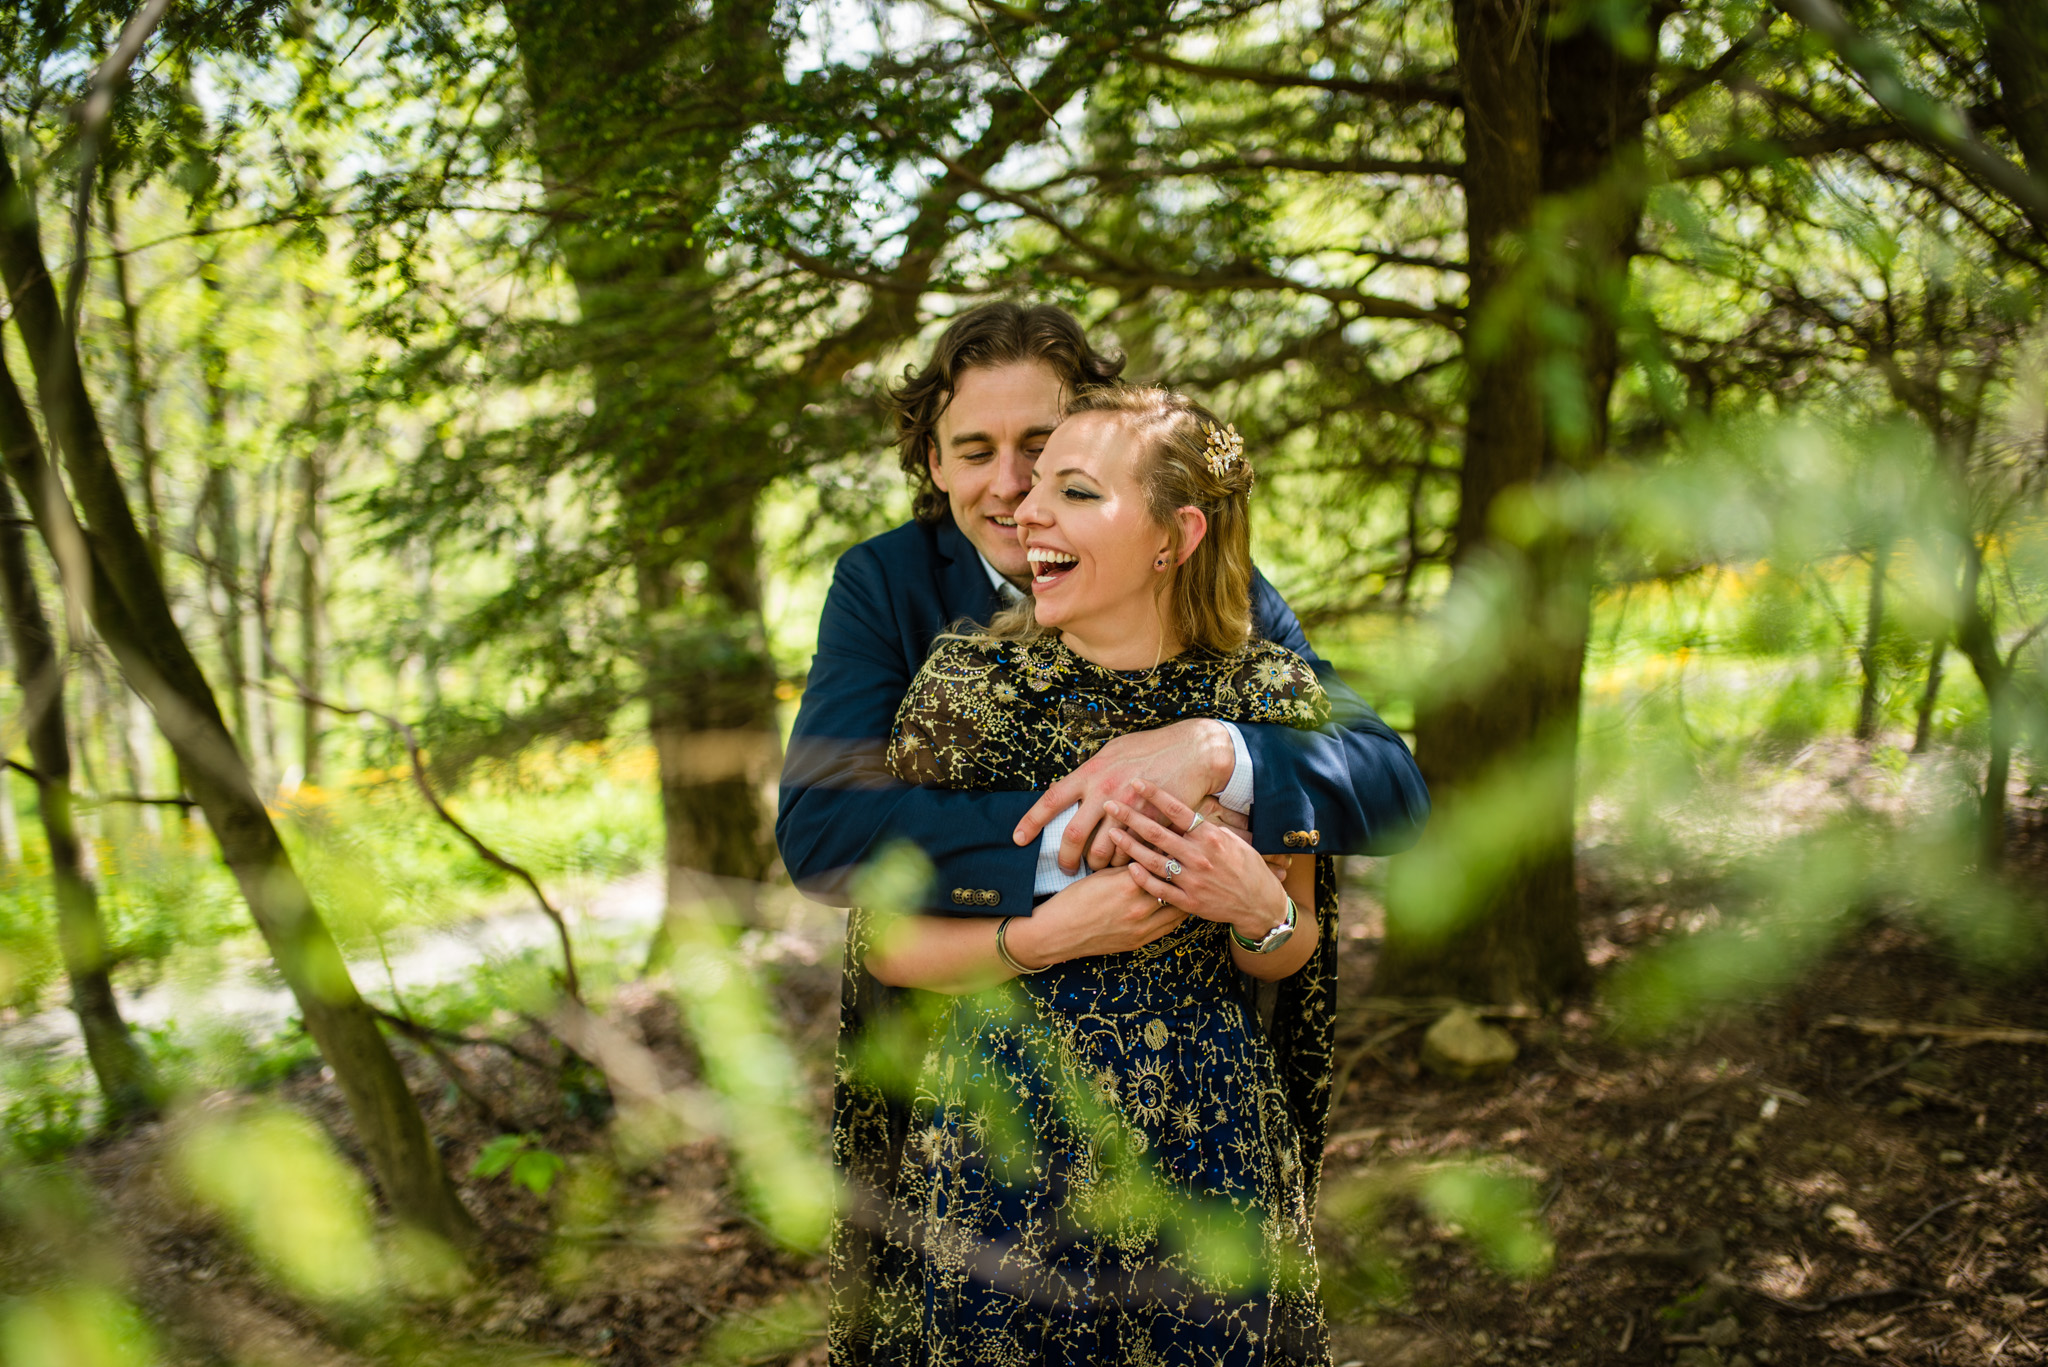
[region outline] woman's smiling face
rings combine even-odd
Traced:
[[[1170,533],[1153,520],[1140,477],[1141,440],[1119,415],[1084,413],[1064,421],[1051,436],[1034,468],[1032,490],[1015,513],[1030,566],[1037,621],[1093,645],[1137,647],[1154,654],[1161,644],[1160,595],[1168,579],[1159,562],[1174,563]]]

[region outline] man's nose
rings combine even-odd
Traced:
[[[1032,471],[1035,463],[1035,454],[1020,448],[1006,448],[999,451],[997,458],[997,468],[993,491],[1000,497],[1009,500],[1020,500],[1030,492]]]

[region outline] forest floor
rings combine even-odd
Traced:
[[[1557,1253],[1547,1274],[1517,1282],[1486,1269],[1474,1248],[1415,1206],[1395,1202],[1370,1230],[1322,1226],[1336,1362],[1384,1367],[1633,1363],[1701,1367],[1845,1362],[1995,1364],[2048,1361],[2048,1045],[1968,1034],[1996,1026],[2048,1031],[2039,967],[2005,981],[1965,972],[1922,933],[1879,916],[1849,934],[1790,994],[1651,1043],[1630,1043],[1590,1004],[1544,1019],[1507,1021],[1522,1050],[1515,1066],[1489,1081],[1449,1084],[1417,1068],[1416,1049],[1428,1018],[1346,1013],[1339,1055],[1355,1059],[1336,1107],[1324,1180],[1326,1213],[1347,1184],[1418,1164],[1479,1155],[1531,1178]],[[502,1260],[500,1275],[451,1299],[421,1300],[376,1326],[310,1310],[267,1277],[233,1239],[177,1194],[165,1165],[167,1125],[81,1149],[71,1160],[97,1195],[98,1222],[131,1293],[167,1332],[173,1362],[527,1361],[821,1363],[819,1262],[772,1248],[729,1199],[725,1159],[711,1140],[677,1150],[625,1178],[617,1211],[578,1241],[550,1237],[566,1183],[545,1200],[505,1182],[467,1176],[482,1146],[509,1128],[575,1160],[605,1143],[602,1125],[570,1114],[554,1084],[497,1048],[458,1051],[490,1116],[419,1059],[408,1065],[451,1166]],[[824,1098],[838,994],[834,916],[815,907],[760,944],[758,957]],[[1604,972],[1684,928],[1689,907],[1615,895],[1589,881],[1587,935]],[[680,1075],[694,1067],[670,1003],[654,991],[626,989],[610,1014]],[[1346,907],[1345,980],[1360,992],[1371,970],[1377,910],[1361,887]],[[318,1117],[351,1152],[350,1127],[331,1082],[310,1071],[283,1084],[286,1099]],[[0,1250],[0,1290],[17,1289],[57,1262],[26,1241]],[[2048,825],[2021,829],[2022,872],[2048,887]],[[1831,1022],[1836,1016],[1933,1025],[1889,1036]]]

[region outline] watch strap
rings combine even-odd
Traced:
[[[1276,947],[1273,943],[1274,934],[1285,930],[1290,936],[1296,925],[1298,917],[1297,908],[1290,895],[1286,900],[1286,911],[1282,921],[1270,929],[1262,939],[1254,940],[1243,935],[1233,926],[1229,928],[1232,938],[1237,945],[1251,953],[1265,953]]]

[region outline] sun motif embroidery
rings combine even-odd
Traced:
[[[1286,666],[1278,661],[1268,660],[1256,665],[1253,672],[1255,681],[1268,689],[1277,689],[1290,682],[1291,672]]]
[[[1157,1059],[1145,1058],[1134,1063],[1125,1089],[1132,1113],[1143,1123],[1157,1124],[1166,1120],[1168,1100],[1168,1075],[1164,1064]]]
[[[1198,1108],[1191,1104],[1183,1104],[1172,1108],[1172,1124],[1177,1137],[1186,1140],[1192,1139],[1201,1133],[1204,1127]]]

